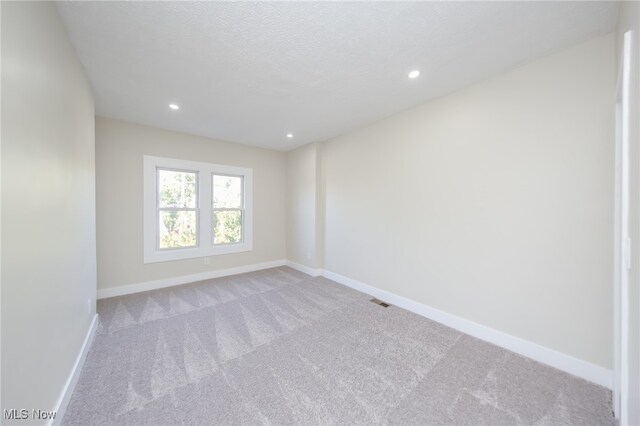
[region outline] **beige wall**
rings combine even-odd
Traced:
[[[601,37],[322,144],[321,158],[325,203],[325,269],[607,368],[612,368],[612,247],[614,152],[614,36]]]
[[[629,30],[634,30],[631,71],[632,83],[630,101],[630,115],[631,119],[630,138],[630,191],[632,195],[630,201],[630,227],[632,246],[632,251],[635,255],[631,263],[629,293],[629,396],[628,412],[623,414],[622,418],[627,420],[628,424],[635,425],[640,424],[640,267],[640,154],[640,64],[640,2],[621,2],[618,28],[616,32],[616,53],[618,68],[620,63],[623,43],[623,33]]]
[[[312,143],[288,152],[286,156],[287,174],[287,195],[286,199],[287,219],[287,260],[315,269],[321,267],[321,263],[317,227],[320,222],[317,211],[321,205],[316,201],[319,195],[317,188],[318,179],[317,175],[319,170],[317,166],[319,144]]]
[[[53,410],[75,362],[95,311],[96,277],[95,232],[94,109],[91,90],[52,2],[2,2],[2,201],[2,380],[2,409],[19,408]]]
[[[98,289],[102,289],[200,273],[276,260],[283,260],[285,256],[285,153],[224,142],[98,117],[96,121],[97,246],[98,256]],[[149,155],[253,168],[253,250],[248,252],[210,257],[210,265],[204,265],[203,258],[143,264],[143,155]]]

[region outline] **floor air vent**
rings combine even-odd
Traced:
[[[386,308],[390,306],[391,305],[387,303],[380,300],[376,298],[372,299],[370,301],[385,308]]]

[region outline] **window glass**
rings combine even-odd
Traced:
[[[236,176],[217,175],[213,174],[213,208],[242,208],[242,177]]]
[[[197,187],[196,183],[197,179],[197,173],[192,172],[177,171],[158,169],[158,188],[159,192],[158,205],[161,208],[196,208]]]
[[[242,212],[239,210],[222,210],[222,211],[213,211],[213,238],[214,244],[225,244],[238,243],[242,241]]]
[[[164,210],[159,212],[159,247],[162,249],[193,247],[197,246],[197,226],[196,211],[192,210]]]

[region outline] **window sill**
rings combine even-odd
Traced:
[[[195,248],[189,248],[170,250],[157,250],[149,251],[144,253],[144,262],[145,264],[169,261],[190,259],[209,256],[214,256],[252,251],[252,245],[246,242],[235,244],[221,245],[204,248],[199,247]]]

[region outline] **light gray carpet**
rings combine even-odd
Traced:
[[[313,278],[289,268],[283,267],[99,301],[100,326],[63,421],[65,425],[114,424],[363,424],[457,424],[578,424],[613,425],[610,391],[476,339],[396,307],[384,308],[369,302],[370,297],[323,278]]]

